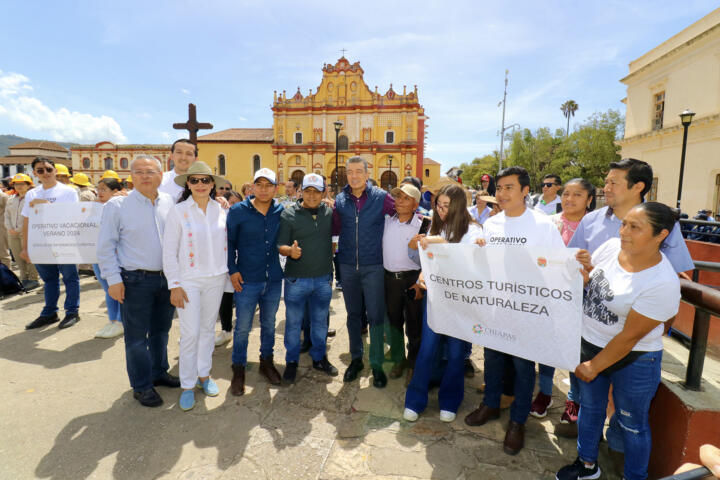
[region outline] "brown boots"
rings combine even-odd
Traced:
[[[233,377],[231,381],[230,392],[235,396],[242,396],[245,392],[244,384],[245,382],[245,367],[241,365],[232,364]]]
[[[275,385],[279,385],[282,383],[281,376],[277,369],[275,367],[273,361],[273,355],[265,358],[261,357],[260,358],[259,372],[265,377],[270,384]]]

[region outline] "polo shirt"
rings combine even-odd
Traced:
[[[422,224],[422,216],[414,214],[408,222],[400,222],[397,215],[385,217],[384,233],[383,236],[383,263],[384,269],[393,272],[397,272],[418,270],[418,266],[408,255],[408,245],[410,241],[418,232]]]
[[[302,250],[301,258],[293,259],[288,255],[285,267],[285,277],[307,278],[318,277],[331,274],[333,270],[332,225],[332,209],[322,202],[319,206],[317,214],[314,218],[310,211],[302,206],[301,199],[288,207],[282,212],[277,240],[277,246],[291,245],[297,240],[299,246]]]

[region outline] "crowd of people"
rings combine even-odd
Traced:
[[[257,310],[260,330],[259,373],[272,385],[295,383],[301,353],[309,351],[313,369],[332,377],[340,373],[326,355],[333,282],[341,290],[347,313],[350,361],[343,374],[343,382],[352,382],[365,372],[364,355],[368,334],[370,371],[374,388],[385,388],[389,378],[406,384],[404,419],[413,422],[426,410],[431,389],[437,385],[441,420],[452,423],[462,402],[472,344],[435,332],[428,326],[426,289],[418,252],[436,243],[470,244],[490,251],[512,242],[559,249],[576,248],[584,279],[581,361],[570,377],[570,388],[560,420],[577,439],[578,460],[558,471],[557,479],[599,478],[598,451],[610,395],[615,407],[606,436],[610,449],[625,453],[624,477],[630,480],[646,478],[650,451],[649,406],[659,384],[663,326],[677,314],[680,297],[679,276],[694,267],[673,210],[660,203],[643,201],[652,184],[652,168],[645,162],[629,158],[610,164],[604,187],[606,206],[595,210],[595,187],[582,177],[564,182],[554,174],[543,177],[541,194],[530,196],[530,176],[522,167],[506,167],[494,177],[485,174],[474,198],[462,184],[448,184],[425,197],[420,179],[408,177],[389,192],[371,184],[366,159],[352,156],[346,163],[347,185],[334,195],[323,176],[311,172],[299,183],[287,181],[283,198],[278,196],[278,177],[272,169],[261,168],[239,192],[197,158],[197,147],[188,140],[179,140],[172,145],[173,170],[164,172],[158,159],[140,154],[130,163],[131,185],[109,170],[93,190],[86,176],[77,172],[65,185],[60,165],[40,156],[31,163],[38,185],[26,174],[15,175],[10,182],[14,191],[5,208],[6,235],[25,287],[36,287],[38,275],[43,281],[45,305],[28,330],[58,322],[61,329],[79,322],[78,265],[33,265],[27,255],[27,229],[32,207],[40,203],[95,201],[104,205],[93,272],[105,290],[109,323],[96,335],[105,339],[124,334],[127,372],[135,400],[148,408],[163,404],[157,385],[181,389],[178,404],[183,411],[194,408],[196,389],[211,397],[220,393],[212,377],[212,354],[214,347],[232,341],[230,394],[244,395],[249,333]],[[501,407],[511,408],[502,450],[513,456],[522,450],[528,417],[545,417],[552,402],[554,368],[485,347],[483,400],[463,421],[475,427],[500,418]],[[285,364],[281,375],[274,357],[276,316],[281,299],[285,306]],[[171,375],[167,352],[168,334],[176,311],[180,329],[179,377]],[[58,318],[59,280],[62,276],[66,291],[63,321]],[[221,330],[215,335],[216,318],[221,317]],[[387,374],[382,365],[389,359],[392,365]]]

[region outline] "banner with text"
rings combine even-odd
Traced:
[[[96,247],[102,213],[102,204],[94,202],[80,202],[74,203],[40,204],[31,209],[28,228],[28,252],[32,262],[38,264],[90,264],[97,263]]]
[[[420,252],[423,276],[427,287],[427,315],[429,327],[434,331],[540,363],[573,371],[580,362],[583,281],[579,263],[574,258],[577,250],[518,246],[487,246],[448,244],[436,244]]]

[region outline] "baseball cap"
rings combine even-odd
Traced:
[[[401,192],[412,198],[419,203],[421,198],[421,194],[419,190],[415,186],[411,184],[404,184],[399,187],[394,188],[391,192],[391,195],[396,196]]]
[[[312,187],[316,189],[321,192],[325,189],[323,178],[320,175],[313,173],[304,176],[302,184],[302,190],[305,190],[307,188]]]
[[[485,175],[482,175],[481,180],[482,181],[490,181],[491,177],[487,174],[483,174]]]
[[[254,178],[254,182],[260,178],[264,178],[271,182],[273,185],[277,185],[275,172],[267,168],[261,168],[255,173]]]

